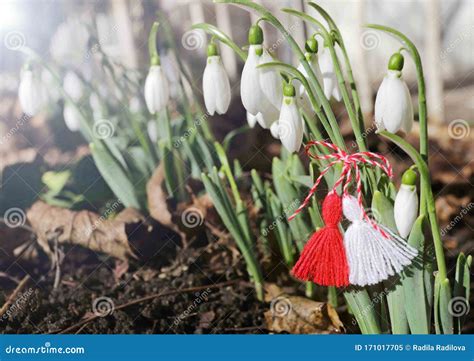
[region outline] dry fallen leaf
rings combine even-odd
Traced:
[[[287,332],[293,334],[318,334],[339,333],[343,329],[343,325],[339,318],[337,313],[331,305],[322,302],[318,302],[299,296],[292,296],[285,293],[277,286],[273,284],[270,284],[265,287],[265,300],[270,303],[270,310],[264,313],[267,328],[271,331],[278,332]]]
[[[144,218],[137,210],[130,208],[125,209],[117,215],[115,219],[108,220],[95,213],[88,211],[73,211],[63,208],[50,205],[42,201],[37,201],[27,212],[27,218],[36,234],[38,242],[42,248],[50,257],[53,256],[52,246],[56,240],[58,244],[70,244],[79,245],[97,252],[101,252],[125,261],[129,257],[135,257],[129,243],[129,238],[127,232],[127,226],[131,226],[134,230],[140,225],[144,225]],[[150,225],[146,231],[150,231]]]
[[[164,176],[164,170],[161,163],[156,169],[147,184],[147,194],[148,206],[151,217],[180,235],[183,244],[186,244],[188,239],[192,238],[196,232],[203,224],[209,209],[213,206],[212,201],[207,194],[199,197],[190,194],[191,198],[191,202],[182,202],[173,207],[167,202],[168,196],[163,188]]]

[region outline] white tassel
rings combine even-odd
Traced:
[[[344,243],[350,270],[349,279],[350,283],[355,285],[362,286],[370,285],[378,283],[402,271],[404,267],[410,264],[413,259],[417,254],[417,250],[410,246],[400,237],[384,228],[383,229],[390,235],[390,239],[385,238],[379,231],[375,230],[371,224],[364,220],[362,211],[356,198],[346,194],[343,199],[343,211],[346,218],[352,222],[346,231],[344,237]]]

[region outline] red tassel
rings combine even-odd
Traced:
[[[298,278],[305,281],[311,281],[323,286],[333,286],[340,287],[349,285],[349,269],[343,242],[343,238],[338,226],[342,216],[342,204],[341,197],[334,191],[328,194],[323,202],[322,211],[323,218],[326,225],[313,234],[306,244],[299,258],[292,271],[293,275]]]

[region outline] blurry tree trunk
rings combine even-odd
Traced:
[[[189,4],[189,11],[191,20],[191,24],[203,23],[205,22],[205,18],[203,4],[200,0],[192,0]],[[196,51],[202,54],[205,54],[205,50],[206,48],[205,43],[206,35],[203,30],[194,30],[198,35],[199,39],[203,40],[202,42],[203,46],[197,47]]]
[[[230,18],[229,9],[228,5],[224,4],[216,4],[215,7],[216,21],[217,27],[225,33],[231,38],[233,38],[232,30],[232,26]],[[237,59],[236,55],[232,49],[227,46],[220,46],[221,55],[225,67],[229,75],[233,79],[235,79],[237,72]]]
[[[356,48],[355,46],[356,51],[355,58],[354,76],[356,81],[360,99],[362,112],[363,112],[366,125],[372,124],[372,116],[373,106],[372,89],[370,76],[370,72],[367,66],[367,51],[371,51],[363,48],[360,44],[363,37],[363,32],[366,31],[363,27],[366,22],[365,14],[366,14],[366,0],[358,0],[354,2],[354,14],[356,26],[355,27],[355,40],[358,41]]]
[[[426,7],[425,11],[426,25],[425,33],[426,55],[425,59],[427,83],[427,98],[428,114],[432,123],[441,124],[444,118],[444,107],[443,84],[442,71],[440,62],[441,58],[441,31],[440,4],[440,0],[427,0],[424,2]]]
[[[136,47],[134,42],[132,24],[129,14],[129,10],[127,0],[115,0],[111,2],[113,14],[121,51],[121,56],[125,65],[131,68],[137,68],[138,64]]]

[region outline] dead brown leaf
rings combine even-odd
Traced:
[[[88,211],[72,211],[68,209],[52,206],[42,201],[37,201],[27,212],[27,218],[36,234],[38,242],[42,248],[50,257],[53,255],[52,242],[57,241],[58,244],[74,244],[124,260],[135,256],[129,244],[129,237],[127,233],[127,226],[133,226],[145,225],[144,218],[137,210],[130,208],[125,209],[117,215],[115,219],[105,219],[98,214]],[[151,226],[147,226],[149,232]]]
[[[265,289],[265,300],[270,303],[270,310],[264,313],[267,328],[271,331],[278,332],[287,332],[293,334],[318,334],[339,333],[343,329],[343,325],[339,318],[337,313],[333,307],[329,304],[312,300],[298,296],[292,296],[285,293],[277,286],[273,284],[268,284]]]

